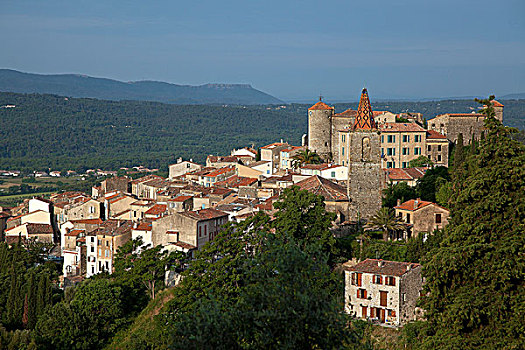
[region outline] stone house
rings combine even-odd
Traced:
[[[254,173],[253,175],[245,173],[241,173],[241,170],[238,171],[238,174],[242,176],[253,177],[257,175],[259,179],[261,175],[264,177],[269,177],[273,175],[274,173],[273,163],[270,161],[264,160],[260,160],[262,161],[255,162],[251,164],[250,164],[249,168],[253,170],[258,172],[259,173]]]
[[[341,224],[349,219],[351,215],[350,210],[348,197],[346,188],[331,181],[323,178],[317,175],[315,175],[301,181],[296,184],[300,189],[308,191],[316,195],[320,195],[324,197],[324,201],[327,211],[334,213],[337,215],[335,222],[337,224]]]
[[[450,214],[450,211],[434,203],[422,200],[418,198],[407,201],[403,203],[398,202],[398,206],[394,207],[396,216],[400,218],[406,223],[412,226],[409,233],[409,237],[417,237],[422,232],[431,233],[437,229],[443,229],[448,223],[448,218]]]
[[[217,182],[223,181],[229,177],[235,175],[236,169],[235,167],[227,167],[223,168],[217,169],[206,174],[199,176],[198,182],[201,186],[208,187],[212,187]]]
[[[168,199],[167,203],[169,211],[181,212],[194,209],[193,208],[193,196],[187,195],[181,195],[174,198]]]
[[[381,164],[382,168],[408,168],[410,161],[426,154],[426,130],[417,124],[413,123],[386,123],[380,127],[381,135]]]
[[[292,146],[287,143],[281,142],[277,142],[279,143],[274,143],[264,146],[260,148],[261,156],[261,161],[266,161],[271,163],[270,166],[271,170],[270,174],[273,174],[280,166],[280,154],[284,149],[288,149]]]
[[[435,166],[441,166],[448,167],[449,163],[449,140],[443,135],[433,130],[428,130],[426,138],[427,147],[426,156],[433,162]]]
[[[348,178],[348,167],[340,165],[324,163],[325,164],[306,164],[302,166],[299,170],[301,175],[309,176],[318,175],[326,179],[333,181],[346,181]]]
[[[101,224],[96,230],[89,234],[86,240],[90,254],[87,254],[91,261],[87,260],[87,268],[89,275],[91,275],[106,271],[112,274],[113,270],[113,260],[119,248],[131,239],[132,222],[128,221],[112,220],[108,220]],[[91,250],[94,248],[96,256]]]
[[[133,196],[122,193],[114,193],[109,196],[104,197],[103,202],[104,200],[104,208],[106,212],[105,215],[106,218],[111,218],[116,215],[122,213],[131,209],[131,204],[137,201]]]
[[[147,175],[145,176],[131,181],[131,193],[139,198],[150,198],[145,196],[144,184],[145,183],[151,180],[163,180],[163,178],[159,176],[155,175]]]
[[[190,172],[202,169],[203,166],[199,164],[195,163],[190,160],[191,161],[182,161],[181,157],[178,160],[177,158],[177,162],[178,163],[169,165],[169,180],[172,181],[177,177],[184,175]]]
[[[221,226],[228,222],[228,214],[212,208],[207,209],[175,213],[163,217],[157,220],[152,223],[152,241],[154,246],[161,245],[165,246],[171,243],[181,242],[192,246],[200,250],[207,242],[211,240],[222,230]]]
[[[130,219],[133,221],[139,221],[144,219],[145,217],[145,212],[149,210],[154,204],[155,206],[155,202],[147,200],[140,200],[134,202],[130,204]]]
[[[301,151],[305,150],[307,148],[304,146],[292,146],[289,148],[287,148],[280,151],[280,157],[279,155],[280,160],[279,167],[280,169],[289,170],[293,170],[295,165],[293,157]]]
[[[379,126],[383,125],[387,123],[395,123],[397,115],[393,113],[388,111],[373,111],[374,118],[376,122]]]
[[[389,261],[373,259],[367,259],[354,265],[351,261],[343,264],[345,279],[345,312],[357,318],[376,321],[382,325],[401,326],[417,318],[416,306],[423,284],[421,273],[421,265],[414,263]]]
[[[24,241],[33,240],[39,242],[50,243],[54,243],[54,230],[52,225],[43,223],[26,223],[10,228],[6,229],[5,234],[5,239],[8,244],[12,244],[19,241],[21,238],[23,242]]]
[[[85,230],[73,229],[64,235],[64,244],[62,247],[62,255],[64,260],[63,265],[63,275],[66,277],[81,276],[86,274],[86,268],[87,258],[86,260]]]
[[[427,121],[428,129],[435,131],[446,136],[449,141],[456,143],[460,132],[463,136],[463,140],[464,144],[469,144],[472,139],[479,139],[484,129],[484,114],[478,113],[448,113],[446,114],[439,115],[434,118]],[[496,119],[503,123],[503,113],[504,105],[493,99],[493,107],[496,114]]]
[[[132,231],[132,239],[134,240],[140,238],[141,238],[143,242],[143,246],[147,246],[148,245],[152,246],[152,223],[148,221],[144,221],[139,223],[134,223]]]
[[[163,216],[168,212],[166,204],[156,204],[149,208],[148,210],[144,212],[144,216],[146,220],[150,219],[151,220],[155,220]]]
[[[220,168],[229,167],[235,167],[237,163],[238,165],[239,163],[239,158],[236,156],[217,156],[209,155],[206,160],[206,167]]]
[[[63,223],[70,220],[93,219],[100,218],[104,218],[104,208],[102,203],[96,200],[89,197],[83,197],[82,200],[64,204],[64,202],[58,203],[56,205],[60,210],[57,215],[57,219],[58,223]]]

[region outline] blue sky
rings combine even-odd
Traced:
[[[0,20],[0,67],[38,73],[78,73],[121,80],[155,80],[194,85],[212,82],[245,83],[283,99],[316,99],[320,92],[329,100],[355,100],[362,87],[367,86],[372,98],[406,98],[487,95],[491,93],[498,95],[525,91],[525,0],[476,1],[420,0],[317,1],[229,0],[217,1],[122,1],[1,0]]]

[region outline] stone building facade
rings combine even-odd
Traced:
[[[474,139],[479,139],[484,129],[484,123],[485,115],[480,113],[449,113],[436,116],[435,118],[428,120],[428,129],[435,131],[444,135],[453,143],[457,143],[458,136],[462,133],[464,144],[469,144]],[[495,117],[501,122],[503,122],[503,113],[504,105],[494,99],[492,102],[495,113]]]
[[[345,312],[357,318],[377,321],[382,325],[401,326],[417,318],[416,306],[423,284],[421,273],[421,265],[415,263],[388,261],[373,259],[367,259],[355,265],[350,261],[342,265],[345,271]]]
[[[403,203],[399,203],[395,208],[395,215],[403,221],[411,226],[408,238],[412,236],[417,237],[421,232],[431,233],[437,229],[443,229],[448,223],[448,219],[450,214],[449,210],[429,201],[422,201],[420,198],[407,201]]]

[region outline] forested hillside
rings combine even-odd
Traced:
[[[27,73],[6,69],[0,69],[0,91],[23,93],[31,93],[54,94],[72,97],[99,98],[110,100],[130,100],[153,101],[168,103],[184,104],[260,104],[283,103],[279,99],[256,89],[247,84],[207,84],[196,86],[171,84],[166,82],[150,81],[125,82],[109,79],[92,77],[76,74],[67,74],[47,75]]]
[[[283,139],[297,145],[307,130],[307,110],[310,105],[292,104],[283,108],[276,106],[223,106],[201,105],[175,105],[150,102],[66,98],[53,95],[0,93],[0,106],[15,105],[15,108],[0,108],[0,118],[3,126],[0,131],[0,168],[36,170],[50,168],[57,170],[98,168],[115,169],[124,166],[144,165],[150,167],[165,167],[179,156],[201,162],[210,154],[229,154],[232,148],[250,145],[260,146]],[[371,103],[374,110],[388,110],[394,112],[421,112],[427,118],[446,112],[468,112],[478,110],[475,101],[459,100],[448,101]],[[525,100],[501,100],[505,105],[504,124],[525,130]],[[349,108],[357,108],[357,104],[336,104],[336,113]]]

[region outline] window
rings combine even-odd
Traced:
[[[414,141],[417,142],[421,142],[421,135],[415,135],[414,137]]]
[[[393,168],[394,166],[394,164],[393,166],[394,162],[387,162],[387,168]]]
[[[441,162],[442,158],[441,159],[441,155],[437,155],[437,161],[440,162]]]
[[[106,257],[109,257],[109,251],[106,249],[104,253],[105,258]]]
[[[93,243],[94,243],[95,237],[90,237],[90,241]]]
[[[407,213],[406,216],[406,222],[409,223],[410,223],[411,216],[410,213]]]
[[[395,135],[387,135],[387,141],[388,143],[392,143],[395,142]]]
[[[374,275],[373,278],[373,283],[376,284],[382,284],[382,276],[380,275]]]
[[[440,224],[442,221],[442,219],[441,214],[436,214],[435,217],[435,222],[436,224]]]
[[[106,243],[106,247],[109,246],[109,241],[104,242]]]
[[[366,299],[367,297],[367,290],[365,289],[358,289],[357,292],[357,298],[362,299]]]
[[[403,142],[410,142],[410,136],[408,135],[403,135]]]
[[[362,306],[361,309],[362,313],[361,317],[364,318],[366,318],[368,315],[367,316],[368,312],[368,308],[366,306]]]
[[[335,175],[335,171],[332,171],[331,173],[331,177],[334,178],[335,178],[336,174]]]
[[[199,237],[203,236],[202,235],[202,231],[201,233],[202,227],[199,227],[198,229]]]
[[[385,291],[380,291],[380,306],[387,306],[387,292]]]
[[[414,155],[421,155],[421,148],[419,147],[415,147],[414,150]]]
[[[405,302],[406,302],[406,293],[402,293],[402,301]]]
[[[345,136],[343,133],[342,138],[342,142],[345,142]]]
[[[89,213],[95,213],[95,207],[94,206],[90,206],[89,211]]]
[[[93,246],[92,245],[91,250],[92,253],[96,251],[95,250]]]
[[[402,168],[407,168],[408,166],[408,162],[402,162]]]
[[[395,277],[391,276],[387,276],[386,278],[385,276],[385,285],[394,286],[395,286]]]
[[[96,267],[92,266],[92,274],[96,273],[95,272],[95,268]]]
[[[389,156],[393,155],[392,150],[394,149],[392,148],[387,148],[387,155]]]
[[[352,280],[351,284],[353,285],[360,286],[362,285],[362,273],[352,273]]]
[[[346,148],[342,147],[342,156],[346,155],[345,154],[345,149]]]
[[[409,149],[410,148],[404,147],[402,150],[402,155],[408,155],[410,154]]]
[[[396,313],[395,310],[388,310],[388,316],[391,317],[396,317]]]
[[[381,157],[384,157],[384,148],[381,148]]]
[[[98,241],[98,245],[101,245],[102,244],[100,238]]]
[[[438,151],[441,152],[442,148],[441,147],[443,146],[439,145],[438,146]]]
[[[381,135],[381,143],[384,143],[384,135]]]
[[[431,152],[431,145],[428,145],[427,148],[428,152]]]

